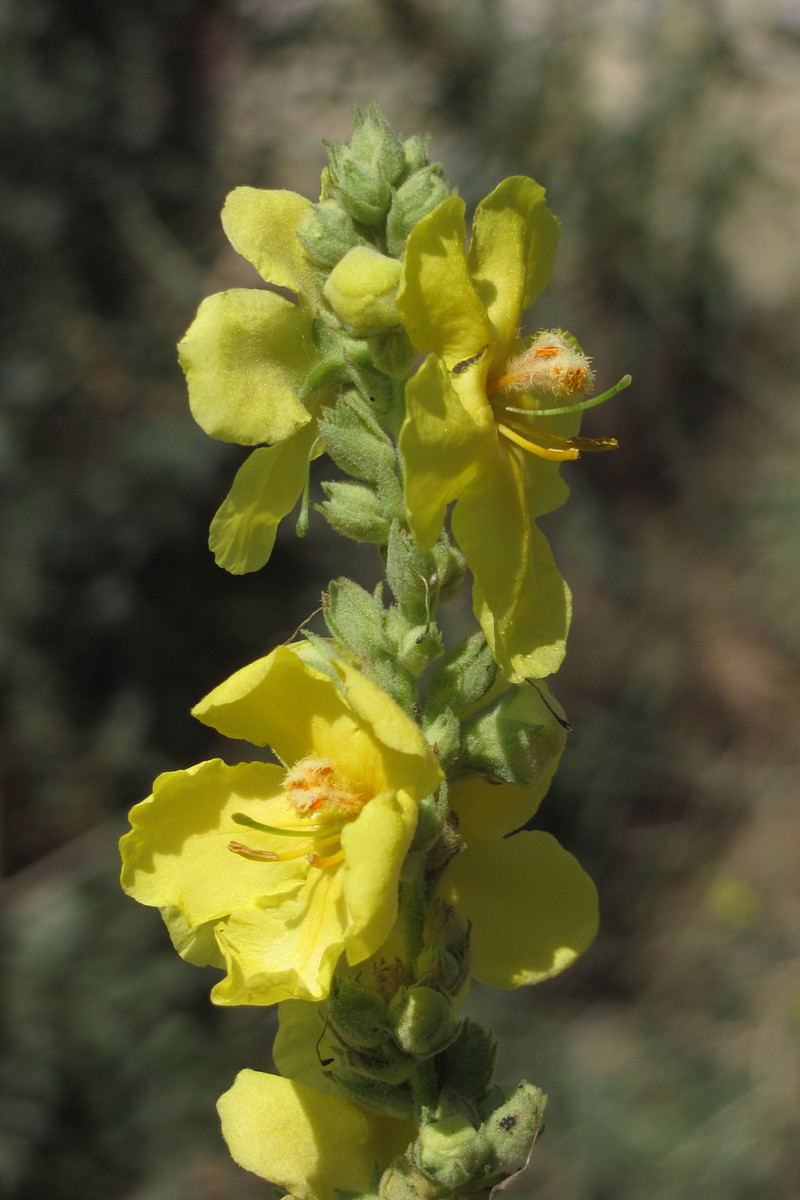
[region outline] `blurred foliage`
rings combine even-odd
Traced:
[[[0,844],[2,919],[0,1191],[16,1200],[259,1196],[268,1190],[229,1163],[212,1106],[240,1065],[267,1065],[270,1016],[211,1009],[207,974],[176,960],[158,920],[118,893],[114,839],[155,773],[220,751],[187,712],[208,687],[294,631],[332,575],[366,571],[349,544],[313,524],[305,544],[284,529],[268,571],[235,581],[216,569],[205,545],[207,525],[241,452],[208,441],[190,421],[173,348],[203,294],[254,279],[224,242],[217,219],[224,193],[239,182],[315,193],[324,156],[318,139],[347,136],[350,108],[374,98],[403,133],[431,129],[434,152],[471,206],[504,174],[528,173],[545,183],[563,232],[555,279],[533,313],[537,326],[564,325],[594,354],[601,388],[630,370],[635,387],[586,418],[588,432],[618,435],[621,451],[572,466],[573,501],[548,526],[576,602],[569,656],[555,688],[577,728],[540,817],[589,868],[600,886],[605,921],[599,943],[573,971],[488,1013],[479,989],[473,1007],[502,1034],[509,1080],[521,1070],[550,1093],[547,1129],[519,1195],[556,1200],[792,1200],[800,1191],[800,900],[796,867],[800,636],[795,597],[800,536],[798,364],[800,21],[792,0],[247,0],[5,1],[0,6],[0,262],[3,272],[0,437],[0,665]]]

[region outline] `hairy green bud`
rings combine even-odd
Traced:
[[[349,1045],[361,1049],[369,1049],[379,1045],[386,1039],[389,1031],[385,1007],[380,997],[356,980],[334,977],[328,1008],[328,1021],[335,1034]]]
[[[426,716],[433,719],[448,709],[460,717],[480,702],[494,684],[498,669],[492,651],[481,632],[476,632],[463,643],[448,653],[432,674],[428,686]]]
[[[441,1097],[436,1119],[422,1128],[408,1154],[414,1164],[435,1182],[450,1188],[462,1188],[482,1177],[490,1146],[485,1131],[478,1123],[469,1105],[455,1093],[444,1091]]]
[[[471,1099],[479,1097],[490,1084],[494,1071],[497,1049],[497,1043],[492,1033],[469,1018],[462,1022],[457,1039],[437,1058],[437,1071],[443,1083]]]
[[[352,477],[376,485],[385,475],[395,475],[395,452],[391,442],[371,413],[367,404],[354,394],[338,397],[337,403],[324,409],[319,424],[326,450],[337,466]]]
[[[313,264],[325,270],[330,270],[355,246],[365,244],[355,227],[351,217],[333,200],[324,200],[307,210],[297,234],[306,255]]]
[[[439,1200],[442,1194],[441,1188],[420,1172],[404,1157],[398,1157],[384,1172],[381,1178],[378,1191],[379,1200]]]
[[[345,144],[324,143],[328,151],[330,164],[322,185],[326,197],[332,197],[357,221],[370,227],[382,224],[391,201],[392,187],[404,171],[406,162],[402,141],[387,123],[376,103],[371,103],[363,115],[358,109],[353,110],[354,132]]]
[[[419,222],[439,205],[451,192],[442,176],[442,168],[437,164],[419,170],[404,182],[394,194],[388,215],[386,228],[387,250],[391,254],[400,256],[410,233]]]
[[[451,999],[438,989],[423,985],[415,985],[409,988],[400,989],[390,1007],[389,1016],[397,1043],[406,1054],[418,1057],[428,1057],[439,1052],[454,1039],[457,1027],[454,1019]]]
[[[462,757],[459,767],[468,773],[478,772],[498,781],[530,785],[545,785],[553,775],[565,744],[565,728],[559,718],[555,702],[543,685],[527,684],[507,690],[489,706],[462,723]]]
[[[479,1107],[482,1124],[488,1147],[488,1163],[492,1175],[505,1178],[523,1169],[528,1161],[535,1140],[542,1126],[544,1110],[547,1098],[541,1089],[522,1081],[513,1089],[494,1088]]]
[[[327,481],[322,483],[327,499],[313,506],[338,533],[358,541],[385,544],[388,539],[390,523],[374,490],[367,485],[349,481]]]

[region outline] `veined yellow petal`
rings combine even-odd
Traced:
[[[311,420],[303,401],[306,379],[315,359],[311,338],[311,314],[271,290],[236,289],[212,295],[202,302],[195,319],[179,345],[179,360],[187,379],[192,415],[206,433],[222,440],[247,445],[284,440]]]
[[[422,352],[432,352],[442,358],[449,369],[477,354],[493,342],[495,335],[485,309],[475,292],[467,266],[465,246],[466,233],[464,201],[456,196],[450,196],[412,230],[406,245],[401,283],[397,299],[397,307],[413,345]]]
[[[242,1167],[287,1190],[299,1200],[337,1200],[341,1190],[368,1193],[374,1168],[384,1169],[397,1151],[390,1133],[403,1123],[375,1117],[336,1097],[324,1095],[298,1082],[250,1070],[241,1071],[230,1090],[217,1101],[224,1136],[233,1157]]]
[[[301,195],[290,191],[238,187],[227,196],[222,212],[222,225],[233,247],[254,266],[266,282],[291,289],[303,303],[311,305],[318,299],[317,273],[304,254],[296,233],[311,202]]]
[[[441,894],[456,907],[462,918],[471,922],[474,978],[490,986],[508,989],[539,982],[564,970],[592,943],[598,928],[598,905],[596,887],[574,857],[562,848],[553,836],[537,831],[524,831],[506,839],[481,843],[457,856],[447,868]]]
[[[469,268],[475,288],[498,334],[494,357],[496,363],[504,362],[519,331],[521,312],[534,302],[544,288],[552,272],[559,233],[559,221],[545,205],[545,189],[528,177],[514,176],[504,180],[478,206],[475,213],[469,256]]]
[[[212,520],[208,542],[218,565],[235,575],[254,571],[265,565],[271,554],[280,520],[291,511],[302,493],[308,472],[309,453],[317,435],[316,426],[311,422],[289,438],[275,445],[254,450],[239,469],[229,493]]]

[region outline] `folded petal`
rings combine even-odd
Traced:
[[[358,673],[341,667],[345,681],[360,712],[330,677],[310,666],[290,647],[281,647],[232,675],[194,708],[194,716],[227,736],[244,739],[260,746],[269,743],[282,761],[290,765],[311,754],[334,761],[344,778],[363,785],[372,796],[401,787],[415,790],[419,799],[439,784],[440,772],[419,729],[388,696]]]
[[[405,249],[402,278],[397,300],[397,307],[413,345],[421,351],[435,353],[444,359],[448,369],[477,354],[494,340],[494,332],[470,279],[465,252],[466,231],[463,200],[451,195],[411,231]]]
[[[305,862],[305,878],[291,889],[277,890],[236,911],[215,933],[227,970],[226,977],[215,985],[210,995],[215,1004],[228,1006],[243,1004],[267,1005],[291,998],[318,1001],[327,997],[334,968],[343,949],[350,921],[343,899],[343,872],[338,868],[309,869]],[[261,870],[266,873],[283,864],[264,863]]]
[[[494,784],[479,776],[473,776],[467,779],[453,783],[448,792],[448,802],[458,817],[459,834],[468,846],[489,840],[497,840],[518,829],[534,815],[548,789],[551,777],[536,786],[508,784]]]
[[[491,453],[496,438],[492,417],[481,381],[481,404],[467,406],[461,393],[455,389],[442,360],[431,355],[406,386],[406,416],[399,437],[399,447],[405,469],[405,494],[409,524],[415,536],[424,549],[429,549],[439,536],[448,504],[455,499],[479,476],[485,456]]]
[[[351,965],[360,962],[375,952],[390,934],[397,916],[399,878],[405,856],[416,828],[417,804],[403,791],[374,797],[363,809],[357,820],[345,827],[340,838],[345,858],[343,875],[344,897],[348,913],[347,959]]]
[[[218,565],[237,575],[254,571],[265,565],[271,554],[280,520],[291,512],[302,493],[308,473],[309,454],[318,431],[312,421],[285,441],[253,451],[236,474],[231,490],[212,520],[208,542]]]
[[[458,855],[447,868],[441,893],[471,925],[474,977],[486,985],[509,989],[538,982],[563,971],[590,945],[596,934],[599,922],[597,892],[594,884],[578,863],[550,834],[536,831],[524,831],[499,841],[482,843]]]
[[[141,903],[165,909],[175,908],[192,928],[222,918],[266,891],[292,890],[301,871],[295,863],[257,863],[234,854],[227,848],[230,840],[241,840],[242,828],[232,820],[234,813],[273,803],[283,804],[283,770],[273,763],[244,763],[230,767],[217,758],[185,770],[162,774],[155,780],[153,794],[130,810],[131,831],[121,839],[122,887]],[[174,922],[176,940],[183,939],[192,955],[187,930],[182,936],[180,921]]]
[[[559,221],[545,205],[545,189],[528,177],[514,176],[503,181],[478,206],[475,213],[469,256],[469,267],[475,288],[498,334],[497,358],[501,362],[518,334],[522,310],[532,304],[544,288],[552,272],[559,233]]]
[[[197,316],[179,345],[179,360],[187,379],[191,414],[209,436],[245,445],[284,440],[311,420],[303,401],[306,378],[317,360],[311,336],[311,314],[273,291],[251,289],[234,289],[210,296],[201,303]]]
[[[455,506],[452,521],[454,535],[474,576],[473,609],[499,665],[511,682],[518,683],[530,678],[541,678],[557,670],[564,656],[571,613],[570,592],[554,561],[548,541],[534,523],[527,506],[526,483],[522,468],[512,455],[505,455],[502,468],[487,474],[485,491],[463,495]]]
[[[304,253],[296,234],[304,216],[311,207],[311,202],[299,194],[285,190],[269,190],[238,186],[227,196],[221,215],[224,230],[234,248],[253,264],[266,282],[291,289],[304,303],[311,304],[318,296],[317,274]]]
[[[375,1167],[383,1171],[397,1151],[394,1127],[403,1124],[371,1115],[346,1102],[287,1079],[250,1070],[241,1070],[231,1089],[218,1100],[223,1135],[234,1159],[242,1166],[303,1200],[338,1200],[342,1192],[369,1193]]]

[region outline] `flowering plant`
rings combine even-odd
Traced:
[[[598,922],[596,890],[576,859],[549,834],[528,827],[557,768],[570,726],[543,681],[563,659],[570,614],[569,592],[535,519],[567,499],[560,464],[617,443],[578,437],[580,411],[629,383],[593,398],[594,373],[574,337],[557,329],[520,337],[521,313],[540,295],[553,267],[558,228],[539,185],[524,176],[505,180],[477,208],[467,249],[464,203],[450,191],[423,138],[400,139],[374,105],[359,113],[349,142],[330,146],[318,204],[290,192],[236,188],[223,208],[223,226],[233,245],[256,267],[268,289],[234,289],[206,299],[179,347],[192,413],[210,435],[254,447],[210,527],[216,561],[235,574],[267,563],[279,523],[303,497],[298,532],[308,525],[310,461],[325,454],[338,470],[313,508],[341,535],[379,546],[386,579],[371,593],[345,577],[332,581],[322,599],[327,638],[309,632],[237,671],[196,706],[193,715],[224,736],[271,749],[277,761],[210,762],[159,776],[121,843],[123,886],[137,901],[160,908],[177,951],[189,961],[222,969],[210,997],[220,1005],[281,1005],[275,1076],[245,1069],[218,1103],[224,1135],[235,1160],[304,1200],[350,1196],[429,1200],[489,1195],[524,1171],[542,1120],[545,1096],[528,1082],[503,1088],[494,1083],[495,1038],[464,1014],[471,978],[501,989],[537,983],[565,969],[591,944]],[[473,607],[480,628],[462,643],[448,647],[437,622],[437,607],[456,593],[468,566],[473,574]]]

